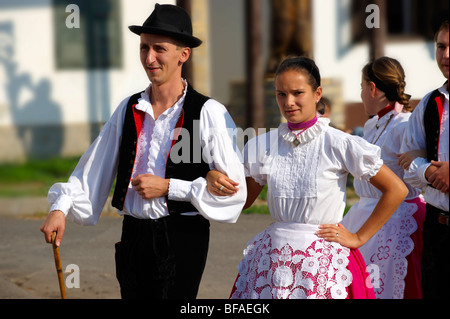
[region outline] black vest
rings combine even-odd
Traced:
[[[424,124],[426,139],[427,157],[428,161],[432,160],[437,161],[438,159],[438,151],[440,134],[440,130],[443,108],[443,102],[444,96],[438,91],[440,90],[435,90],[430,96],[429,100],[426,106],[424,113]]]
[[[192,181],[200,177],[205,177],[210,169],[208,164],[203,160],[200,137],[200,130],[199,126],[200,114],[203,106],[209,98],[198,93],[189,84],[185,99],[181,114],[177,124],[177,128],[182,128],[183,132],[179,134],[177,139],[173,144],[166,165],[166,179],[174,178],[188,181]],[[112,206],[122,211],[135,162],[137,141],[142,123],[145,113],[135,109],[142,92],[140,92],[130,97],[126,111],[120,148],[119,151],[119,163],[115,189],[112,201]],[[166,199],[169,211],[171,215],[187,212],[194,212],[198,210],[189,202],[175,201]],[[183,138],[189,138],[189,141],[183,141]]]

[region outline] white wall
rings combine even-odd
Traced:
[[[6,157],[3,150],[8,150],[7,159],[13,159],[24,155],[21,144],[27,145],[20,136],[17,125],[64,124],[66,129],[61,155],[76,153],[88,146],[94,133],[87,128],[89,122],[105,122],[125,97],[143,89],[149,84],[139,60],[139,37],[128,30],[129,25],[142,24],[151,12],[157,0],[121,0],[123,65],[121,69],[105,71],[60,71],[55,67],[54,26],[51,0],[0,0],[0,137],[0,160]],[[313,26],[314,56],[324,78],[338,78],[342,80],[343,102],[360,102],[360,84],[361,70],[368,60],[368,46],[364,44],[352,44],[350,40],[349,18],[350,0],[313,0]],[[226,104],[230,99],[229,81],[245,79],[245,29],[243,0],[210,0],[211,87],[211,96]],[[445,80],[438,69],[434,57],[434,44],[417,41],[387,42],[386,55],[397,58],[406,70],[407,91],[415,99],[420,99],[428,92],[441,85]],[[11,112],[10,93],[11,76],[15,79],[17,97],[17,108],[22,110],[36,99],[36,88],[48,79],[51,90],[49,100],[56,105],[60,115],[48,108],[44,111],[33,109],[29,112]],[[269,37],[269,0],[262,0],[264,4],[265,51],[265,61],[268,53]],[[92,84],[104,88],[104,93],[93,96]],[[106,105],[93,113],[93,101]],[[83,126],[86,131],[82,138],[79,129]],[[73,149],[74,137],[80,145]],[[174,4],[175,0],[157,2]]]
[[[75,70],[57,70],[55,58],[55,36],[52,0],[0,0],[0,162],[22,161],[32,157],[77,156],[85,151],[99,132],[100,126],[96,125],[107,121],[118,105],[127,96],[146,88],[149,82],[141,66],[139,56],[139,37],[128,30],[128,26],[134,24],[141,25],[154,9],[155,0],[121,0],[121,28],[123,59],[121,68],[103,71]],[[157,2],[174,4],[175,0]]]
[[[51,82],[51,99],[60,106],[63,123],[85,123],[89,118],[89,103],[87,93],[89,78],[100,81],[106,77],[109,82],[109,110],[99,115],[104,122],[124,97],[146,87],[148,81],[140,65],[138,51],[139,37],[129,31],[128,26],[132,24],[140,24],[148,17],[156,1],[140,0],[127,1],[122,0],[123,69],[102,72],[72,71],[60,71],[55,68],[53,17],[50,0],[36,0],[40,5],[31,6],[19,5],[7,5],[5,9],[0,10],[0,23],[11,23],[13,27],[13,38],[8,40],[13,42],[14,52],[11,60],[16,66],[15,75],[28,78],[31,87],[24,85],[19,92],[19,105],[24,105],[33,98],[32,88],[45,78]],[[367,61],[368,53],[368,45],[360,44],[347,46],[349,30],[345,22],[341,28],[336,27],[343,18],[339,18],[337,12],[344,15],[348,12],[350,0],[313,0],[314,35],[314,55],[324,77],[337,77],[343,80],[343,97],[346,102],[360,102],[360,71]],[[243,10],[241,0],[232,0],[224,6],[220,2],[213,0],[210,7],[216,12],[211,12],[212,48],[212,95],[227,104],[229,96],[229,80],[242,79],[245,75],[245,56]],[[419,99],[429,91],[443,83],[444,79],[438,69],[435,62],[433,44],[419,41],[397,43],[388,43],[386,47],[386,55],[397,58],[405,68],[407,79],[407,90],[415,99]],[[0,63],[0,127],[16,124],[45,124],[53,121],[52,116],[40,117],[24,117],[13,120],[9,109],[7,89],[9,75]],[[175,3],[175,0],[159,2]]]
[[[19,106],[27,104],[33,97],[33,90],[41,81],[46,79],[50,82],[51,90],[51,100],[61,107],[61,116],[64,124],[84,123],[89,120],[89,105],[87,93],[90,83],[107,78],[110,105],[110,109],[100,114],[99,121],[106,121],[122,99],[131,94],[144,89],[148,84],[148,80],[141,66],[139,59],[139,37],[128,30],[128,26],[134,24],[141,25],[153,10],[156,1],[140,0],[127,1],[121,0],[123,43],[123,67],[117,70],[103,71],[85,71],[56,70],[55,62],[53,15],[51,1],[36,1],[40,5],[5,5],[5,1],[0,2],[0,23],[11,23],[14,37],[10,40],[14,49],[13,55],[8,57],[11,63],[16,65],[15,75],[27,80],[30,85],[25,85],[20,88],[18,102]],[[52,116],[32,117],[24,115],[13,120],[9,109],[10,105],[7,90],[10,79],[4,65],[0,62],[0,126],[8,126],[16,124],[56,124]],[[160,3],[175,3],[175,1],[157,1]],[[0,45],[0,55],[5,44]]]
[[[47,78],[53,76],[53,54],[52,23],[48,23],[52,21],[51,11],[45,6],[39,6],[30,8],[22,7],[5,9],[0,10],[0,23],[10,25],[13,33],[12,37],[2,34],[6,39],[0,47],[0,53],[3,59],[11,64],[6,68],[4,63],[0,63],[0,125],[12,125],[12,117],[9,111],[9,87],[10,73],[21,78],[21,82],[35,85],[43,78]],[[18,100],[21,105],[25,104],[33,95],[28,87],[22,90],[18,96]]]
[[[349,15],[350,0],[313,0],[314,40],[314,56],[323,77],[335,77],[343,79],[343,97],[345,102],[360,102],[360,92],[361,70],[368,61],[368,46],[364,44],[349,45],[350,25],[344,16]],[[406,72],[407,92],[415,99],[420,99],[428,92],[442,85],[445,81],[437,66],[434,56],[433,42],[427,43],[418,40],[412,41],[392,42],[388,40],[385,49],[385,55],[398,59]],[[345,22],[339,27],[341,20]]]

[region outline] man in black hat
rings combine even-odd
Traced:
[[[142,26],[129,26],[130,30],[140,36],[140,60],[151,83],[146,90],[127,98],[121,103],[96,140],[82,158],[67,183],[54,184],[49,192],[50,214],[41,227],[47,242],[51,242],[51,234],[56,231],[56,245],[60,244],[65,226],[65,216],[83,225],[96,225],[115,178],[116,182],[112,203],[124,217],[121,240],[116,246],[116,272],[123,298],[195,298],[206,261],[209,241],[209,220],[232,223],[237,220],[246,198],[246,186],[244,173],[238,152],[232,142],[236,127],[225,107],[216,101],[198,93],[181,76],[182,66],[189,59],[192,49],[203,42],[192,35],[191,19],[184,10],[176,6],[156,4],[155,9]],[[240,184],[235,196],[216,198],[206,190],[205,176],[212,168],[221,171]]]

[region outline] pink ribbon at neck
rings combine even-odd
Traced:
[[[288,122],[287,124],[289,129],[292,130],[301,130],[306,129],[314,125],[318,120],[317,116],[315,116],[312,120],[300,123],[294,123]]]

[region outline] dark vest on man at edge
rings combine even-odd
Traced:
[[[201,147],[199,123],[201,110],[203,106],[209,98],[197,92],[189,84],[188,87],[182,111],[176,127],[186,130],[189,134],[179,134],[177,140],[173,141],[171,150],[166,163],[166,179],[174,178],[188,181],[192,181],[200,177],[205,177],[210,169],[208,164],[204,162],[202,154],[194,154],[195,149],[202,152]],[[122,138],[119,153],[119,160],[116,184],[112,201],[112,206],[120,210],[123,210],[125,199],[136,159],[137,143],[145,113],[134,108],[137,104],[142,92],[140,92],[130,97],[127,107],[123,128]],[[197,210],[190,202],[176,201],[170,200],[166,197],[169,214],[174,215],[187,212],[196,212]],[[174,157],[184,159],[187,157],[182,154],[183,151],[189,151],[189,161],[182,160],[176,163],[171,159]],[[186,150],[187,141],[183,141],[183,147],[174,147],[188,136],[190,140],[189,143],[190,149]],[[172,157],[172,151],[176,151],[181,152]]]
[[[444,97],[439,91],[440,90],[435,90],[430,96],[424,111],[424,125],[426,138],[427,158],[428,162],[432,160],[437,161],[438,159],[439,144],[441,124],[443,111]]]

